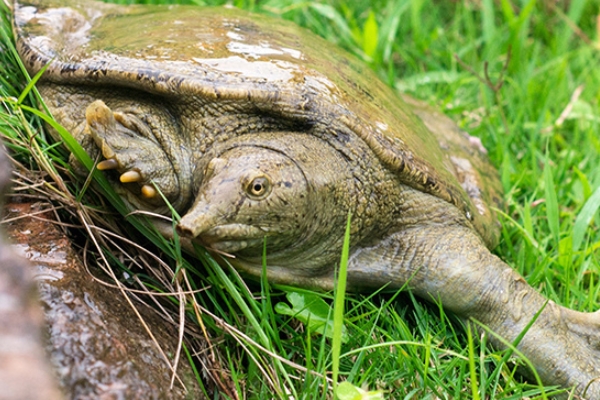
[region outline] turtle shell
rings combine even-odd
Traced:
[[[168,98],[201,98],[208,102],[227,102],[281,119],[320,135],[337,146],[353,143],[348,136],[359,137],[371,150],[373,155],[405,184],[443,199],[459,208],[490,247],[497,241],[499,229],[490,205],[499,206],[501,196],[496,175],[485,159],[484,148],[455,126],[451,120],[410,98],[401,99],[393,90],[380,81],[366,65],[337,47],[289,22],[230,8],[208,8],[177,6],[122,6],[86,1],[29,0],[15,4],[14,24],[19,52],[29,72],[34,75],[49,64],[41,79],[64,85],[110,85],[143,91]]]

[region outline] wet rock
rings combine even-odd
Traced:
[[[15,358],[21,365],[9,368],[7,363],[0,361],[0,390],[5,393],[2,372],[6,370],[24,383],[19,386],[30,391],[22,394],[16,391],[8,397],[0,394],[1,399],[58,399],[61,395],[52,385],[52,380],[47,368],[32,368],[35,360],[39,365],[45,362],[39,339],[40,315],[30,283],[32,266],[43,306],[47,331],[46,349],[62,388],[68,398],[87,399],[160,399],[203,398],[202,393],[188,365],[180,363],[177,372],[179,378],[171,389],[171,360],[166,361],[119,290],[106,287],[94,279],[81,263],[71,246],[70,241],[53,221],[51,212],[44,212],[50,205],[45,203],[10,203],[5,206],[5,228],[14,249],[30,260],[31,266],[22,261],[13,261],[14,268],[0,270],[0,300],[6,291],[15,292],[11,301],[28,312],[13,312],[14,318],[19,320],[13,327],[23,326],[21,335],[13,334],[12,339],[27,340],[37,359]],[[174,354],[177,337],[175,330],[147,307],[137,304],[138,308],[152,333],[168,355]],[[0,339],[0,360],[3,354],[5,339]],[[0,308],[0,321],[6,321],[2,316],[6,306]],[[12,281],[3,278],[8,273],[13,273]],[[9,254],[3,245],[0,257]],[[0,265],[8,265],[2,257]],[[42,378],[34,378],[33,374],[41,374]],[[0,333],[7,327],[1,324]]]
[[[31,269],[27,262],[16,254],[6,243],[3,234],[0,239],[0,399],[7,400],[28,399],[32,400],[39,399],[50,400],[62,398],[44,351],[41,338],[43,317],[39,304]],[[0,198],[4,194],[10,175],[10,167],[0,146]]]
[[[43,321],[43,317],[40,309],[30,268],[27,263],[8,249],[5,245],[1,245],[0,251],[0,317],[0,399],[6,400],[27,399],[62,399],[42,345],[41,336]]]

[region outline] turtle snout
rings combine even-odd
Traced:
[[[182,217],[176,227],[177,232],[182,236],[192,239],[200,236],[218,225],[218,222],[214,216],[204,210],[205,212],[201,211],[194,207],[192,210]]]

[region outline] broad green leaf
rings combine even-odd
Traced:
[[[315,333],[324,334],[326,337],[333,338],[333,321],[331,318],[332,314],[331,306],[324,301],[320,296],[311,293],[290,291],[286,296],[291,305],[281,302],[275,305],[275,311],[280,314],[292,316],[306,325],[308,330]],[[342,340],[345,344],[349,338],[345,328],[343,326]]]
[[[379,390],[375,391],[365,391],[365,390],[355,386],[351,382],[345,381],[338,385],[335,393],[338,400],[382,400],[386,397],[383,396],[383,391]]]

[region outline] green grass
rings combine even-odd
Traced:
[[[593,311],[599,308],[600,186],[600,42],[595,18],[600,12],[598,2],[575,0],[553,7],[554,1],[383,1],[322,2],[276,0],[268,1],[234,1],[234,5],[296,21],[367,61],[385,82],[441,108],[471,134],[480,137],[488,149],[492,164],[497,166],[505,192],[506,210],[501,214],[502,240],[495,252],[551,300],[580,311]],[[488,347],[486,336],[469,336],[464,326],[440,307],[414,298],[409,294],[380,294],[346,295],[344,322],[348,337],[341,347],[338,376],[376,397],[380,389],[386,398],[477,398],[512,399],[541,397],[542,388],[522,380],[515,372],[514,358]],[[170,280],[182,288],[207,289],[192,296],[174,296],[169,301],[177,314],[179,305],[184,307],[191,336],[185,344],[192,355],[205,331],[210,340],[220,383],[243,398],[284,397],[286,392],[298,399],[331,399],[331,385],[325,383],[333,368],[331,335],[317,333],[309,320],[305,322],[274,311],[278,303],[287,303],[288,288],[253,285],[249,287],[230,270],[224,270],[208,260],[206,269],[187,263],[173,247],[174,258],[165,267],[182,268],[176,280],[129,267],[130,272],[159,293]],[[0,95],[4,100],[0,115],[0,131],[25,168],[35,170],[41,164],[29,155],[28,140],[18,139],[16,132],[40,132],[40,120],[7,98],[21,96],[27,83],[10,51],[0,52]],[[61,171],[66,167],[63,152],[46,144],[42,134],[35,137]],[[325,304],[333,315],[333,296],[319,293]],[[67,179],[64,187],[77,191],[81,184]],[[36,101],[32,92],[25,97],[25,105]],[[87,208],[102,208],[101,203]]]

